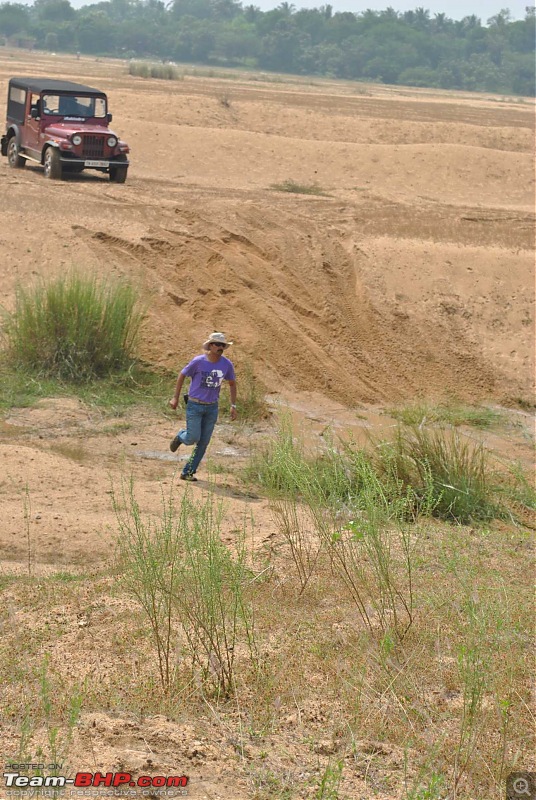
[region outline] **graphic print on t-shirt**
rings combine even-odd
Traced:
[[[206,387],[211,388],[219,388],[222,383],[224,375],[223,371],[217,369],[213,369],[212,371],[208,372],[202,371],[202,382]]]

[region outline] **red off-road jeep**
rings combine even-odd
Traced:
[[[83,85],[55,79],[18,77],[10,79],[8,91],[6,133],[1,137],[1,154],[7,156],[10,167],[17,168],[25,167],[26,161],[44,166],[44,173],[47,178],[60,179],[65,172],[78,173],[85,169],[92,169],[108,174],[111,182],[124,183],[127,176],[129,147],[108,128],[113,116],[107,111],[107,97],[102,91]]]

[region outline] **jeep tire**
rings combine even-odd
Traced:
[[[128,166],[110,166],[109,171],[109,177],[111,182],[120,183],[125,183],[127,176]]]
[[[15,136],[12,136],[8,142],[7,153],[7,157],[10,167],[15,168],[24,168],[26,164],[26,159],[20,156],[20,151]]]
[[[60,180],[62,177],[62,166],[59,151],[54,147],[48,147],[45,153],[44,160],[44,174],[46,178],[54,180]]]

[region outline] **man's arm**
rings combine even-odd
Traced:
[[[235,420],[237,416],[236,402],[237,394],[237,387],[236,380],[228,380],[230,390],[230,394],[231,404],[230,412],[231,420]]]
[[[176,384],[175,391],[173,398],[169,402],[170,408],[176,409],[179,402],[181,390],[186,376],[180,373],[177,380]]]

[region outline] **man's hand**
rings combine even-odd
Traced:
[[[179,400],[178,398],[173,397],[169,402],[169,406],[173,409],[175,410],[177,407]]]
[[[231,405],[230,412],[230,416],[232,421],[235,421],[237,417],[237,411],[236,407],[232,406]]]

